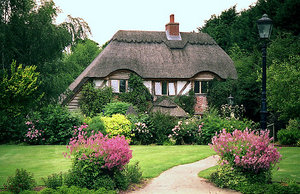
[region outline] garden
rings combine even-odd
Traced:
[[[209,109],[201,115],[194,115],[195,95],[192,89],[187,96],[161,96],[157,101],[167,98],[173,101],[189,114],[186,118],[178,118],[159,112],[148,112],[154,102],[141,77],[132,73],[128,81],[129,92],[114,94],[111,87],[95,88],[93,81],[87,81],[83,86],[79,103],[80,108],[76,111],[69,111],[63,102],[69,95],[68,87],[108,44],[100,46],[88,38],[91,33],[89,26],[83,19],[70,17],[63,23],[57,26],[54,21],[59,11],[53,1],[44,1],[40,4],[30,0],[4,0],[0,5],[0,36],[0,68],[0,191],[4,193],[116,193],[127,190],[134,185],[139,187],[149,179],[159,176],[162,172],[174,166],[198,161],[212,155],[219,155],[220,161],[217,166],[199,172],[199,176],[207,179],[218,187],[236,190],[242,193],[300,193],[300,147],[300,95],[299,25],[292,22],[299,14],[295,11],[300,2],[293,0],[284,1],[278,0],[266,1],[260,0],[249,9],[237,12],[235,6],[222,12],[220,16],[214,15],[198,30],[211,36],[233,60],[238,74],[238,80],[212,80],[206,94],[209,105]],[[261,91],[261,46],[258,40],[256,21],[265,13],[274,21],[273,35],[267,45],[267,81],[268,123],[274,129],[263,131],[259,130]],[[227,96],[234,97],[234,101],[229,104]]]

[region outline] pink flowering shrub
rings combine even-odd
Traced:
[[[25,135],[24,142],[26,142],[30,144],[42,144],[42,140],[43,141],[46,139],[42,136],[44,136],[44,131],[36,128],[36,127],[35,123],[31,121],[28,121],[25,123],[28,127],[27,133]],[[40,122],[37,119],[36,123]]]
[[[219,134],[213,137],[211,146],[221,158],[221,165],[228,164],[234,168],[240,169],[243,171],[250,171],[256,173],[264,172],[269,171],[279,162],[282,156],[280,154],[273,144],[271,144],[272,138],[269,138],[269,131],[259,131],[257,132],[246,129],[245,131],[236,130],[231,133],[227,133],[225,129]]]
[[[129,162],[132,157],[132,150],[129,149],[129,143],[124,136],[116,136],[108,139],[108,136],[104,136],[101,132],[99,132],[88,137],[85,135],[88,133],[83,130],[87,128],[87,125],[82,125],[77,129],[76,127],[75,130],[74,135],[78,135],[71,139],[67,147],[70,151],[69,154],[65,153],[65,157],[66,156],[74,155],[76,162],[84,160],[88,161],[95,165],[100,165],[101,168],[105,168],[109,170],[115,168],[120,170],[124,168],[125,165],[129,163]]]

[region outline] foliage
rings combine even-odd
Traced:
[[[278,131],[277,136],[280,144],[285,145],[297,145],[300,140],[300,132],[299,134],[300,128],[300,120],[298,119],[293,119],[295,120],[290,120],[288,125],[286,129],[280,129],[282,130]]]
[[[300,78],[299,80],[300,75],[300,56],[289,57],[291,58],[289,60],[281,63],[274,60],[273,65],[268,68],[268,83],[267,87],[268,91],[268,103],[274,112],[280,112],[280,119],[285,120],[292,119],[300,116]]]
[[[220,109],[221,116],[222,118],[229,119],[234,119],[239,120],[243,118],[243,115],[245,111],[245,109],[243,105],[239,106],[240,105],[233,105],[225,104],[221,106],[221,111]]]
[[[192,118],[184,120],[185,121],[179,121],[177,125],[172,129],[172,134],[169,135],[169,138],[175,141],[177,145],[190,144],[194,144],[201,143],[200,139],[203,123],[201,123],[201,119],[200,119],[196,117],[192,117]]]
[[[79,101],[80,108],[83,113],[87,116],[94,116],[99,113],[103,112],[104,107],[107,103],[111,102],[112,98],[112,88],[108,87],[100,88],[101,89],[96,89],[92,83],[86,83],[88,84],[84,85],[81,93],[81,97]]]
[[[21,64],[17,67],[15,60],[10,67],[11,68],[9,72],[5,71],[1,80],[0,85],[0,128],[1,129],[0,142],[16,141],[21,140],[24,134],[23,127],[24,129],[25,117],[29,111],[36,106],[41,96],[37,90],[40,84],[39,78],[39,74],[36,70],[36,66],[28,66],[23,68]]]
[[[176,96],[175,101],[175,103],[179,105],[179,106],[184,109],[183,110],[187,112],[191,115],[195,114],[194,113],[194,107],[196,102],[195,95],[194,91],[192,90],[190,90],[188,95],[186,95]]]
[[[25,142],[32,144],[67,144],[68,140],[72,137],[73,130],[73,126],[77,126],[79,123],[79,119],[73,115],[64,107],[60,105],[56,104],[50,104],[42,108],[38,111],[33,112],[29,117],[26,123],[29,127],[27,132],[25,136]],[[36,134],[36,132],[37,131],[40,133]]]
[[[129,92],[125,93],[121,93],[119,96],[120,100],[130,103],[134,105],[142,112],[148,111],[147,110],[149,106],[149,101],[153,100],[152,99],[152,97],[149,91],[143,83],[143,81],[141,77],[133,73],[131,73],[128,82]]]
[[[150,113],[150,120],[152,124],[153,127],[152,132],[155,143],[161,145],[166,141],[168,141],[168,137],[172,132],[173,127],[174,127],[177,122],[177,120],[176,118],[169,115],[164,114],[160,112]]]
[[[126,176],[128,177],[130,183],[140,183],[142,179],[142,174],[143,174],[139,165],[139,162],[136,162],[132,165],[127,165],[125,169]]]
[[[218,135],[213,137],[211,146],[221,158],[221,165],[228,164],[232,167],[243,172],[247,172],[259,174],[260,173],[270,173],[270,171],[279,161],[282,157],[275,147],[271,144],[272,138],[269,138],[269,131],[265,131],[255,132],[247,129],[243,131],[237,130],[237,129],[231,133],[227,133],[224,128],[223,132]]]
[[[69,194],[83,194],[81,193],[90,194],[115,194],[117,193],[113,190],[106,190],[106,189],[102,187],[103,188],[99,188],[96,190],[89,190],[85,188],[82,188],[74,186],[66,187],[68,186],[61,186],[63,187],[58,187],[56,190],[51,188],[46,188],[39,192],[41,194],[62,194],[60,193]]]
[[[218,109],[220,109],[222,105],[227,104],[228,104],[228,97],[231,95],[236,96],[236,80],[229,79],[225,81],[220,81],[216,79],[215,79],[210,82],[210,88],[208,91],[207,96],[208,104],[217,108]]]
[[[228,188],[236,190],[246,194],[250,194],[254,193],[259,194],[270,194],[277,193],[288,194],[292,193],[294,194],[299,193],[300,189],[299,185],[295,183],[268,183],[271,177],[269,177],[263,174],[244,173],[233,168],[228,165],[224,165],[219,167],[216,172],[212,173],[209,179],[219,187],[224,188]]]
[[[102,122],[103,121],[105,128],[105,130],[109,137],[118,136],[124,136],[128,139],[130,139],[131,133],[131,122],[123,115],[119,114],[115,114],[110,117],[101,117]]]
[[[36,183],[33,177],[33,174],[30,173],[23,169],[16,169],[15,175],[13,176],[8,177],[7,182],[4,186],[5,190],[7,190],[13,193],[18,193],[25,190],[29,190],[33,189],[36,184]]]
[[[204,113],[203,117],[201,121],[203,122],[201,133],[200,144],[202,144],[206,145],[210,143],[213,136],[217,133],[223,129],[225,129],[229,132],[231,132],[236,129],[243,129],[250,128],[255,129],[256,125],[253,121],[245,119],[241,120],[231,119],[230,120],[221,118],[218,114],[217,110],[216,110],[212,108],[208,112]]]
[[[104,135],[108,134],[107,133],[105,129],[105,126],[103,120],[101,119],[102,115],[98,115],[98,116],[93,117],[87,120],[89,121],[85,122],[88,124],[88,127],[84,130],[88,132],[87,134],[88,136],[92,134],[93,133],[101,132]]]
[[[138,115],[128,115],[127,118],[131,121],[132,125],[132,127],[131,134],[132,132],[131,144],[138,145],[145,145],[149,144],[154,143],[153,134],[153,125],[151,120],[149,114],[140,114]]]
[[[125,115],[128,109],[131,104],[124,102],[114,102],[106,104],[103,110],[104,110],[104,115],[107,116],[112,116],[114,114],[121,114]]]
[[[116,188],[116,181],[114,175],[122,170],[132,157],[132,152],[129,148],[128,141],[122,136],[112,137],[111,139],[99,132],[90,136],[91,137],[86,137],[87,132],[84,132],[83,129],[88,127],[86,125],[82,125],[82,126],[75,130],[76,136],[72,138],[67,148],[69,149],[69,153],[65,153],[65,157],[66,156],[74,155],[72,168],[68,179],[67,184],[74,185],[91,189],[96,189],[101,186],[102,187],[109,187],[108,189]]]
[[[50,175],[46,178],[42,178],[42,180],[44,183],[46,187],[53,189],[57,189],[57,188],[62,186],[63,184],[63,177],[62,173],[57,174],[55,173],[51,175]]]

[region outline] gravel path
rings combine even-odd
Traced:
[[[170,169],[164,172],[160,175],[152,180],[143,188],[136,191],[130,192],[130,194],[174,194],[172,193],[181,194],[238,194],[238,192],[226,189],[222,189],[215,186],[211,183],[197,176],[198,172],[199,172],[208,168],[216,165],[218,160],[217,156],[212,156],[194,163],[177,166]]]

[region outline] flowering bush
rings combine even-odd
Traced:
[[[245,109],[243,105],[233,105],[225,104],[221,106],[220,112],[222,117],[228,119],[232,119],[241,120],[239,119],[243,118],[244,112],[245,114]]]
[[[26,134],[25,135],[24,141],[30,144],[44,144],[41,142],[45,140],[46,139],[42,136],[44,135],[44,131],[42,130],[37,129],[35,123],[34,123],[31,121],[27,121],[26,124],[28,126],[28,130]],[[40,122],[38,121],[40,120],[36,120],[36,123]]]
[[[240,169],[242,171],[251,171],[257,173],[269,171],[273,167],[278,163],[281,158],[280,154],[271,142],[273,138],[269,138],[269,131],[265,131],[255,132],[247,129],[243,131],[236,130],[232,133],[227,133],[224,128],[220,134],[213,137],[211,146],[221,158],[221,165],[228,164],[234,168]]]
[[[90,189],[96,189],[100,187],[104,187],[108,189],[113,189],[118,182],[115,180],[115,176],[120,174],[120,173],[125,167],[129,162],[132,157],[132,152],[129,148],[128,140],[126,140],[124,136],[117,136],[110,138],[107,136],[105,136],[100,132],[93,134],[87,138],[87,132],[83,131],[89,126],[85,125],[81,125],[78,129],[75,128],[74,136],[67,147],[69,149],[69,153],[64,153],[65,157],[73,155],[73,163],[71,171],[69,172],[68,185],[73,185],[83,187]]]
[[[88,127],[87,125],[83,125],[76,129],[74,133],[75,137],[71,138],[68,148],[72,156],[73,153],[77,162],[81,160],[86,160],[96,165],[101,165],[101,168],[106,168],[110,170],[114,168],[121,169],[127,164],[132,157],[132,152],[129,148],[128,142],[124,136],[119,136],[108,138],[108,136],[103,136],[102,132],[99,132],[88,137],[86,136],[86,132],[82,130]],[[65,156],[69,155],[65,153]]]
[[[175,140],[176,144],[187,144],[200,143],[200,139],[202,131],[202,128],[204,123],[200,121],[200,119],[194,117],[183,121],[179,121],[177,125],[172,129],[172,134],[169,135],[169,138],[172,140],[170,141]]]
[[[109,137],[118,136],[118,135],[122,136],[122,135],[124,136],[128,139],[130,139],[131,133],[131,122],[123,115],[119,114],[115,114],[110,117],[101,117],[101,120],[104,122],[105,130]]]
[[[128,115],[127,118],[131,121],[132,125],[132,132],[131,130],[132,135],[131,142],[129,143],[136,145],[141,145],[139,144],[145,145],[150,144],[154,142],[153,133],[153,127],[152,123],[148,114],[141,114],[137,115]]]

